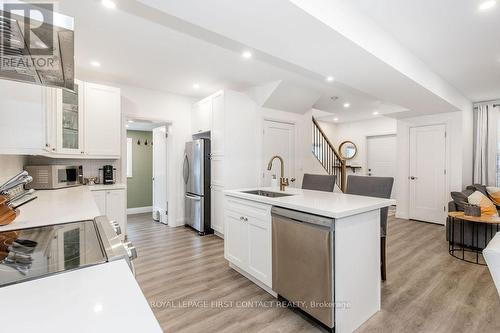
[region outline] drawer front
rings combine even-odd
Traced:
[[[257,219],[261,219],[270,222],[271,210],[271,205],[263,204],[259,203],[249,200],[242,199],[226,196],[226,201],[225,209],[244,215],[247,217],[252,217]]]

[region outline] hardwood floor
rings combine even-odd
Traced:
[[[169,333],[252,332],[325,332],[297,312],[281,307],[271,296],[229,267],[223,256],[223,240],[213,235],[198,238],[192,230],[183,227],[172,228],[153,222],[148,214],[138,214],[128,218],[129,238],[138,249],[138,258],[135,262],[137,279],[164,331]],[[443,226],[398,219],[390,216],[387,243],[387,280],[382,287],[382,309],[356,332],[500,332],[500,300],[487,268],[458,260],[449,256]]]

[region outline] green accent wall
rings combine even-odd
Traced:
[[[152,144],[152,132],[144,131],[137,131],[127,130],[127,138],[132,138],[132,177],[127,179],[127,208],[145,207],[152,206],[152,161],[153,155]],[[136,144],[140,139],[140,145]],[[148,144],[144,145],[147,139]]]

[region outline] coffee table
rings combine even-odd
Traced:
[[[490,239],[499,231],[500,217],[483,215],[479,217],[469,216],[464,215],[464,212],[451,212],[448,214],[449,218],[449,254],[456,258],[464,261],[481,265],[486,265],[482,253],[483,248],[479,247],[479,232],[484,233],[485,244],[489,233]],[[471,245],[469,246],[464,245],[466,240],[464,235],[465,227],[464,228],[465,223],[470,223],[472,230],[470,237]],[[458,223],[459,233],[455,233],[455,228]],[[480,230],[480,225],[484,225],[484,230]],[[469,255],[466,257],[466,252]]]

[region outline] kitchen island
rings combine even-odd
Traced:
[[[380,272],[380,209],[395,204],[394,200],[288,188],[283,192],[269,188],[233,190],[225,191],[224,218],[225,257],[233,268],[251,280],[274,296],[286,296],[276,291],[293,289],[290,294],[303,294],[299,299],[288,299],[295,302],[306,301],[312,304],[313,294],[322,294],[323,287],[328,296],[318,298],[330,300],[330,317],[320,321],[328,327],[335,327],[336,332],[352,332],[380,310],[381,279]],[[306,222],[290,219],[289,232],[286,223],[277,224],[281,218],[275,215],[277,211],[290,212],[299,216],[309,216],[323,224],[310,229],[300,229]],[[317,319],[323,315],[311,306],[305,311]],[[316,287],[314,279],[321,279],[329,281],[329,285]],[[287,234],[289,238],[283,241],[277,230]],[[315,232],[319,227],[327,231],[322,234]],[[284,270],[289,272],[278,277],[276,273]],[[287,251],[295,258],[286,258]],[[280,262],[275,258],[281,252]],[[293,267],[283,267],[284,262]],[[319,244],[324,241],[324,250]],[[330,267],[326,270],[321,263]],[[326,249],[332,253],[327,256]],[[303,274],[299,279],[294,276]],[[283,246],[289,246],[285,252]],[[311,292],[303,291],[308,288]]]

